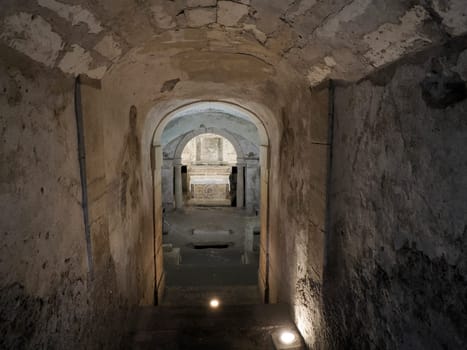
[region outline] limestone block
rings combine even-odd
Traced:
[[[324,39],[330,39],[336,36],[336,34],[340,31],[343,24],[350,22],[354,20],[360,16],[364,15],[367,10],[368,6],[372,3],[372,0],[354,0],[356,1],[351,1],[338,12],[332,16],[330,16],[317,28],[316,33],[317,37]]]
[[[301,0],[297,5],[290,7],[293,8],[289,11],[287,11],[286,17],[287,21],[294,21],[299,17],[305,15],[307,11],[308,11],[318,2],[315,0]]]
[[[266,42],[267,38],[266,34],[263,32],[257,29],[256,25],[250,24],[244,24],[243,28],[247,31],[251,32],[259,42],[263,44]]]
[[[170,29],[176,27],[176,23],[174,19],[171,15],[166,12],[166,10],[163,6],[159,5],[155,5],[151,7],[152,14],[155,21],[158,27],[162,29]]]
[[[322,64],[318,64],[311,67],[308,72],[307,77],[311,87],[317,86],[318,85],[326,79],[327,79],[330,74],[331,74],[332,70],[328,65]]]
[[[194,9],[185,10],[186,22],[188,27],[200,27],[212,23],[216,22],[216,8],[196,8]]]
[[[113,38],[111,35],[108,35],[99,41],[94,48],[98,53],[107,58],[110,60],[113,60],[117,58],[121,55],[122,51],[119,45]]]
[[[52,31],[51,25],[41,17],[26,13],[21,13],[5,18],[0,36],[9,46],[28,56],[28,57],[49,67],[53,67],[61,49],[64,45],[61,37],[56,32]]]
[[[222,25],[227,26],[233,26],[237,25],[240,20],[244,17],[248,15],[249,9],[247,5],[234,2],[230,1],[219,1],[218,4],[218,15],[217,13],[218,18],[217,22]]]
[[[376,30],[364,36],[363,40],[367,43],[370,49],[364,56],[375,66],[379,67],[395,60],[413,49],[414,45],[422,43],[428,44],[432,43],[430,39],[417,30],[422,24],[426,20],[430,17],[429,13],[421,6],[415,6],[400,18],[400,22],[396,24],[392,23],[386,23],[382,25]]]
[[[228,195],[228,186],[223,184],[192,184],[193,190],[193,197],[194,199],[217,200],[221,200],[225,199]]]
[[[326,56],[325,58],[324,56],[324,61],[327,66],[331,67],[331,68],[336,66],[337,64],[335,60],[332,56]]]
[[[187,0],[186,4],[188,8],[189,7],[207,7],[216,6],[217,0]]]
[[[105,66],[99,66],[99,67],[92,69],[91,69],[86,72],[82,72],[85,74],[89,77],[93,79],[102,79],[107,70],[107,67]]]
[[[88,71],[90,65],[92,61],[92,57],[91,57],[90,53],[77,44],[73,44],[71,51],[67,52],[60,62],[59,67],[63,72],[77,75],[78,74]]]
[[[467,30],[467,8],[465,0],[433,0],[433,7],[442,19],[443,24],[447,27],[450,34],[455,35],[459,35],[464,34]]]
[[[38,0],[38,4],[43,7],[47,8],[66,20],[71,21],[72,25],[77,25],[84,22],[88,27],[88,32],[95,34],[101,32],[103,29],[100,23],[91,12],[85,9],[78,5],[70,5],[60,2],[53,0]]]
[[[93,61],[92,57],[89,52],[77,44],[72,44],[72,50],[66,53],[60,62],[58,66],[64,73],[68,73],[74,75],[85,74],[91,78],[96,79],[101,79],[107,70],[106,66],[101,66],[96,68],[90,69]]]

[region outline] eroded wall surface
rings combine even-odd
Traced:
[[[84,131],[86,139],[89,206],[93,252],[96,268],[101,270],[103,275],[109,273],[105,268],[110,262],[113,266],[116,286],[114,292],[123,298],[127,304],[134,306],[141,304],[154,304],[154,260],[151,206],[146,213],[143,209],[143,202],[141,165],[142,161],[141,150],[141,141],[138,128],[141,124],[142,117],[136,106],[124,102],[116,108],[117,103],[107,99],[99,87],[83,84],[82,88]]]
[[[81,1],[41,0],[22,2],[15,0],[3,0],[0,18],[0,41],[36,61],[70,74],[84,74],[99,79],[130,50],[149,40],[154,36],[187,29],[204,28],[220,30],[229,35],[239,35],[252,40],[290,63],[311,86],[318,85],[327,79],[359,79],[371,72],[410,53],[445,42],[450,38],[467,33],[466,8],[464,0],[437,0],[412,2],[404,0],[345,0],[336,1],[298,0],[294,1],[276,0],[243,0],[239,1],[211,0],[148,0],[144,1],[124,0],[102,0],[98,2]],[[163,88],[170,89],[173,80]]]
[[[73,80],[22,58],[7,49],[3,49],[0,64],[0,153],[1,162],[0,175],[0,222],[1,232],[0,255],[0,348],[5,349],[72,349],[100,347],[116,347],[122,337],[114,333],[119,308],[124,308],[124,303],[115,292],[113,280],[115,278],[111,263],[106,266],[106,276],[96,275],[93,281],[89,281],[81,203],[81,186],[79,174],[75,117],[73,105]]]
[[[271,285],[280,284],[281,290],[280,301],[289,303],[297,326],[309,348],[321,347],[324,328],[322,313],[322,276],[324,253],[324,237],[326,218],[326,190],[329,146],[328,128],[329,87],[326,85],[311,92],[305,89],[295,97],[295,102],[283,110],[283,130],[280,143],[280,189],[281,208],[277,215],[271,219],[272,225],[279,225],[278,236],[272,241],[271,255],[284,263],[274,272],[271,278]],[[276,190],[272,186],[271,191]]]
[[[433,50],[400,63],[355,85],[336,88],[331,195],[331,224],[324,289],[330,349],[461,349],[467,345],[467,277],[466,249],[467,245],[467,101],[465,97],[465,83],[467,79],[467,54],[465,41],[451,43],[450,47]]]

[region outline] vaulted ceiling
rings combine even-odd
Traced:
[[[67,74],[83,74],[100,79],[117,63],[130,52],[144,50],[148,42],[156,42],[150,54],[156,56],[161,51],[174,55],[189,51],[188,60],[207,60],[212,51],[254,56],[273,65],[285,62],[307,80],[312,87],[329,78],[355,80],[401,57],[426,47],[447,41],[451,37],[463,35],[467,32],[467,8],[465,0],[423,0],[419,1],[397,0],[242,0],[231,1],[209,0],[16,0],[2,0],[0,19],[0,51],[14,54],[18,53],[52,69],[58,69]],[[216,55],[217,64],[223,58]]]

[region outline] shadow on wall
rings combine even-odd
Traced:
[[[45,347],[57,349],[74,348],[85,348],[90,345],[103,348],[117,348],[124,345],[127,340],[124,337],[128,331],[125,321],[128,310],[124,301],[116,292],[115,271],[114,263],[110,257],[96,272],[94,280],[86,282],[77,270],[80,263],[74,259],[65,259],[64,263],[68,268],[55,281],[52,276],[53,292],[48,292],[42,295],[34,295],[27,291],[26,287],[17,282],[0,288],[0,349],[33,349]],[[109,324],[119,324],[120,326],[108,327]],[[116,328],[119,335],[115,334]]]
[[[331,222],[324,285],[324,295],[329,349],[459,349],[467,347],[467,230],[465,214],[467,210],[467,153],[462,151],[467,149],[467,105],[465,90],[467,75],[467,52],[465,43],[461,48],[438,48],[411,58],[409,63],[401,62],[359,83],[336,89],[330,218]],[[381,77],[386,83],[375,85],[375,81],[381,82]]]
[[[141,191],[141,175],[139,171],[140,167],[140,145],[137,133],[137,110],[134,105],[130,107],[129,118],[129,129],[125,137],[124,147],[117,164],[122,165],[120,176],[120,207],[122,221],[128,217],[127,210],[128,199],[130,199],[131,209],[132,211],[136,210],[139,200],[139,194]]]

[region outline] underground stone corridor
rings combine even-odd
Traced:
[[[465,0],[395,1],[371,0],[98,0],[2,0],[0,18],[0,349],[326,349],[408,349],[413,350],[464,349],[467,345],[467,9]]]

